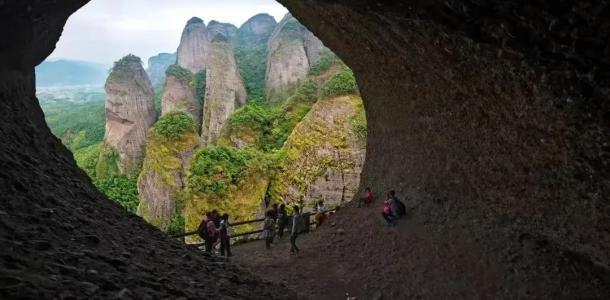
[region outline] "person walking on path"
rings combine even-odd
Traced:
[[[225,213],[221,217],[220,227],[219,231],[220,241],[220,252],[221,256],[225,256],[225,252],[227,257],[233,256],[232,255],[230,248],[230,233],[231,235],[229,224],[229,215]]]
[[[285,204],[281,204],[279,207],[277,225],[278,223],[278,237],[280,240],[283,236],[284,230],[286,226],[287,226],[289,222],[289,218],[287,213]]]
[[[273,215],[272,211],[270,210],[271,211],[267,211],[263,226],[262,238],[265,240],[265,244],[267,249],[270,249],[271,245],[273,241],[274,233],[274,227],[275,223],[272,215]]]
[[[303,224],[303,220],[302,215],[301,215],[299,206],[294,205],[294,213],[293,217],[292,224],[290,239],[291,248],[290,249],[291,254],[297,254],[299,253],[299,249],[296,244],[296,240],[299,234],[302,230]]]

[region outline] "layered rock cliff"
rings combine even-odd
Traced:
[[[183,68],[178,65],[172,65],[167,69],[165,82],[162,94],[161,104],[162,108],[160,114],[165,115],[171,112],[178,111],[186,112],[190,114],[197,125],[196,127],[199,128],[201,123],[201,119],[202,107],[200,101],[196,97],[196,84],[194,75],[188,70]]]
[[[207,60],[205,101],[203,108],[201,135],[201,146],[213,144],[223,128],[228,118],[236,109],[245,104],[247,95],[242,79],[237,67],[230,40],[220,32],[213,36],[209,45]]]
[[[268,44],[267,64],[265,80],[266,97],[272,101],[284,99],[290,95],[302,80],[306,78],[310,68],[320,57],[325,48],[322,43],[310,32],[304,27],[291,15],[287,14],[280,22],[275,29],[270,38]]]
[[[209,44],[208,35],[208,31],[203,21],[199,18],[193,16],[187,23],[183,31],[178,49],[177,50],[177,64],[180,66],[189,70],[193,73],[196,73],[206,68],[206,59],[208,52]]]
[[[305,205],[308,209],[314,206],[317,201],[323,200],[327,206],[334,207],[352,200],[359,187],[360,175],[364,161],[366,149],[366,136],[361,133],[366,130],[362,99],[355,95],[321,99],[317,101],[306,116],[295,128],[284,145],[285,157],[271,183],[270,193],[275,200],[289,203]]]
[[[132,55],[128,55],[115,63],[105,85],[106,95],[106,122],[104,144],[96,169],[96,174],[100,179],[115,173],[126,175],[136,175],[139,171],[144,155],[145,146],[148,135],[148,130],[153,124],[155,120],[154,99],[154,92],[150,81],[141,64],[140,58]]]
[[[168,54],[170,53],[159,53],[158,55],[150,57],[148,60],[148,64],[147,73],[151,82],[154,88],[163,85],[165,78],[165,72],[169,66],[176,63],[176,53]]]
[[[167,230],[173,217],[181,218],[183,205],[182,191],[185,186],[186,176],[192,153],[199,143],[199,137],[195,127],[195,123],[191,115],[182,111],[173,111],[162,116],[152,129],[146,148],[146,157],[138,181],[138,190],[140,198],[137,214],[150,223],[163,230]]]

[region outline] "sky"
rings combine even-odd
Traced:
[[[54,52],[49,56],[48,60],[65,59],[81,60],[95,62],[110,66],[113,62],[130,53],[141,57],[145,64],[149,57],[162,52],[174,53],[178,46],[182,30],[186,23],[191,17],[196,16],[204,20],[206,24],[212,20],[231,23],[238,27],[253,15],[260,13],[267,13],[275,17],[278,22],[287,11],[283,6],[273,0],[92,0],[69,18]]]

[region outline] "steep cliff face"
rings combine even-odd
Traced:
[[[180,66],[189,70],[193,73],[196,73],[206,68],[206,57],[208,53],[209,44],[208,35],[208,31],[203,21],[199,18],[193,16],[187,23],[184,29],[181,37],[180,44],[177,50],[177,64]]]
[[[352,200],[359,187],[360,175],[364,161],[366,137],[361,131],[364,117],[364,109],[360,97],[351,95],[318,100],[304,119],[297,125],[284,145],[285,157],[281,163],[279,171],[271,182],[270,193],[275,200],[288,203],[299,204],[302,199],[306,208],[312,207],[318,200],[323,200],[327,206],[333,207]]]
[[[188,70],[176,65],[172,65],[167,70],[166,75],[166,79],[163,90],[161,102],[162,107],[161,111],[162,115],[175,111],[180,111],[189,113],[195,121],[196,124],[201,124],[201,105],[198,99],[196,99],[195,80],[194,75]]]
[[[153,86],[154,87],[160,86],[164,84],[165,78],[165,72],[169,66],[176,63],[176,53],[168,54],[170,53],[159,53],[158,55],[150,57],[148,60],[148,67],[146,71]]]
[[[275,29],[270,38],[268,43],[267,66],[265,79],[266,87],[266,97],[272,101],[287,98],[307,75],[311,66],[318,60],[321,54],[325,49],[322,43],[310,32],[304,27],[291,15],[287,14],[280,22]]]
[[[203,108],[203,119],[201,133],[201,145],[204,146],[213,144],[223,128],[230,114],[245,103],[247,95],[243,82],[238,70],[230,41],[223,34],[218,34],[212,37],[208,54],[208,68],[206,72],[206,85],[205,100]]]
[[[145,145],[148,135],[148,130],[153,124],[155,120],[154,99],[154,93],[150,80],[142,67],[140,58],[130,55],[116,62],[105,84],[106,96],[106,123],[104,144],[96,170],[97,177],[103,178],[115,172],[127,175],[137,175],[144,156]]]
[[[267,14],[259,14],[252,17],[243,24],[239,29],[235,38],[234,50],[237,64],[241,75],[244,80],[249,99],[263,99],[265,95],[265,78],[267,59],[267,45],[270,35],[278,24],[273,17]]]
[[[183,203],[181,197],[191,156],[193,151],[199,143],[199,137],[195,128],[195,123],[190,114],[180,111],[173,111],[161,117],[152,130],[146,148],[146,157],[138,181],[138,189],[140,200],[137,213],[148,222],[163,230],[167,230],[173,216],[182,214]]]
[[[238,30],[236,26],[232,24],[228,23],[223,23],[213,20],[208,23],[207,29],[208,33],[208,40],[211,41],[217,34],[221,34],[229,40],[232,41],[236,35]]]

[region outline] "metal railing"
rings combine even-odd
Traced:
[[[236,239],[242,237],[247,236],[258,235],[254,237],[255,238],[245,239],[239,242],[245,242],[252,241],[260,239],[260,235],[256,234],[259,234],[263,232],[262,228],[257,230],[254,230],[230,235],[230,239]],[[305,232],[310,231],[312,226],[316,224],[315,219],[313,223],[311,219],[315,217],[317,213],[313,212],[307,212],[302,214],[306,222],[306,227]],[[246,220],[233,223],[229,223],[229,226],[233,228],[244,225],[256,223],[260,223],[264,222],[265,218],[260,218],[258,219]],[[186,232],[172,237],[176,238],[183,238],[189,236],[198,235],[198,231],[194,231]],[[339,206],[331,209],[323,211],[326,216],[334,214],[334,213],[339,210]],[[292,215],[289,215],[289,223],[286,228],[290,228],[292,221]],[[198,243],[193,245],[199,245]]]

